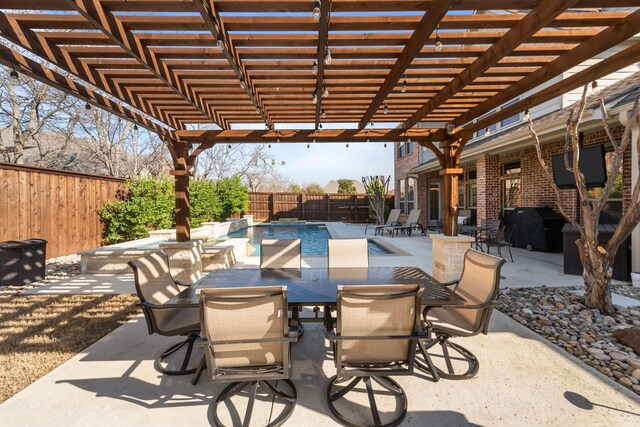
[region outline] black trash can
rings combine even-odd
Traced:
[[[0,242],[0,285],[25,285],[37,281],[43,280],[45,276],[46,254],[46,247],[47,241],[40,239],[30,239],[19,241],[10,241]]]

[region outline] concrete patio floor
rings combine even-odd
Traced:
[[[636,396],[566,354],[497,311],[493,316],[490,335],[458,340],[474,352],[481,362],[480,373],[472,380],[431,382],[429,376],[418,373],[410,377],[396,377],[408,396],[408,415],[403,425],[425,426],[430,425],[563,425],[570,424],[622,426],[637,424],[640,419],[640,399]],[[176,340],[147,334],[144,319],[138,316],[5,402],[0,407],[0,418],[6,426],[132,426],[143,425],[174,426],[178,425],[203,426],[212,423],[212,402],[225,385],[209,383],[204,376],[196,386],[191,385],[189,376],[174,377],[158,374],[153,367],[153,360],[163,349]],[[326,387],[335,370],[328,355],[320,324],[308,324],[303,339],[292,348],[293,367],[291,378],[299,391],[297,405],[287,425],[323,426],[335,424],[325,400]],[[255,408],[256,416],[268,414],[269,404],[263,402]],[[365,406],[367,397],[361,396],[355,403]],[[199,353],[192,360],[199,361]]]

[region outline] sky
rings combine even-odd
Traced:
[[[309,149],[302,143],[272,144],[271,153],[277,164],[285,160],[285,165],[275,167],[278,171],[289,178],[294,182],[302,185],[313,182],[325,186],[329,181],[344,178],[360,181],[363,176],[372,175],[393,175],[393,169],[394,155],[393,144],[387,144],[389,148],[385,149],[382,143],[352,143],[347,150],[346,144],[320,143],[311,143]]]

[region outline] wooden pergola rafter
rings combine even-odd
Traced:
[[[639,0],[566,0],[434,0],[412,1],[374,0],[321,0],[319,20],[312,18],[313,0],[4,0],[0,14],[0,36],[74,76],[46,72],[43,64],[1,48],[0,61],[164,135],[175,162],[176,188],[180,189],[179,239],[188,239],[188,176],[198,154],[216,143],[353,142],[389,143],[410,139],[435,152],[443,168],[449,201],[445,210],[445,233],[456,234],[457,168],[461,151],[474,132],[568,90],[640,60],[640,49],[633,38],[640,32]],[[620,52],[538,92],[532,90],[589,59],[619,45]],[[190,125],[216,125],[222,130],[192,131]],[[350,129],[328,129],[330,123],[350,123]],[[298,130],[281,131],[283,123],[300,125]],[[89,87],[108,93],[122,104],[101,95]],[[240,125],[250,125],[261,130],[240,131]],[[331,64],[323,63],[328,48],[331,52]],[[331,96],[322,98],[325,85]],[[373,119],[376,130],[366,127]],[[316,60],[319,72],[311,73]],[[317,105],[312,102],[314,92],[318,97]]]

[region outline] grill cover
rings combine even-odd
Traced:
[[[523,207],[515,209],[502,220],[505,225],[514,224],[516,227],[511,242],[514,246],[526,246],[530,245],[534,249],[539,249],[547,251],[558,251],[562,250],[562,234],[561,230],[565,223],[564,218],[552,209],[544,207]]]

